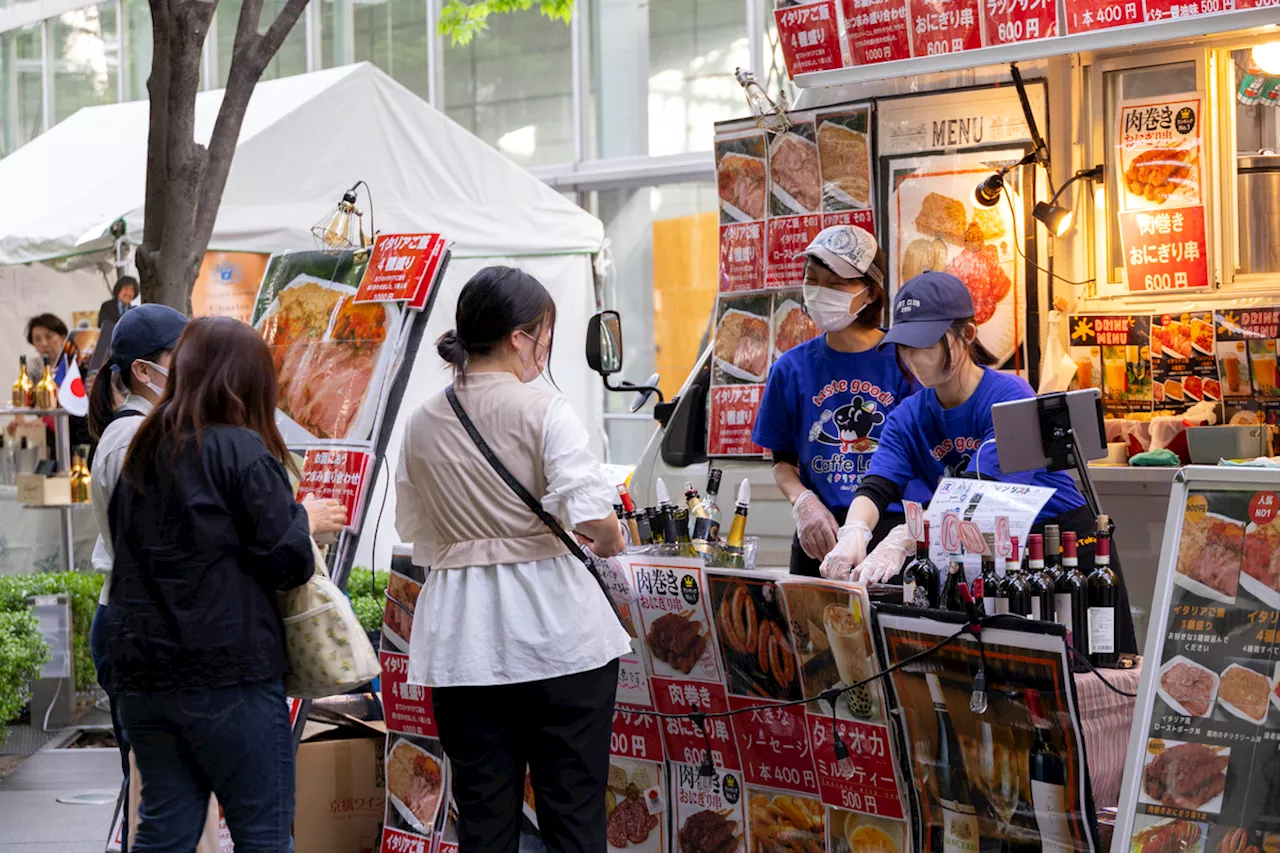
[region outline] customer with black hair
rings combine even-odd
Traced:
[[[824,229],[805,250],[804,310],[821,335],[785,350],[771,369],[753,431],[753,442],[772,451],[774,480],[791,505],[798,526],[791,548],[791,573],[817,577],[820,563],[836,544],[839,527],[878,443],[886,417],[916,388],[890,352],[879,351],[885,302],[886,260],[871,233],[857,226],[843,225]],[[888,507],[875,532],[876,543],[903,518],[900,502]],[[798,312],[783,321],[783,328],[803,328]]]
[[[112,298],[104,301],[100,307],[97,320],[99,329],[105,328],[108,323],[118,323],[122,317],[131,307],[138,294],[138,282],[133,276],[126,273],[119,276],[112,292]]]
[[[609,744],[619,656],[630,649],[629,638],[590,572],[490,466],[443,392],[428,398],[406,421],[397,482],[397,530],[404,541],[413,543],[415,564],[430,568],[417,604],[410,646],[409,681],[431,686],[441,740],[453,768],[453,793],[459,808],[460,849],[465,853],[514,853],[518,847],[526,767],[530,770],[540,829],[550,850],[604,851]],[[620,553],[624,542],[612,505],[617,493],[589,449],[589,435],[565,399],[535,380],[547,372],[557,311],[551,296],[535,278],[514,268],[492,267],[479,272],[461,289],[454,328],[437,341],[438,353],[453,367],[455,397],[498,459],[545,509],[602,557]]]
[[[44,313],[30,318],[26,326],[25,335],[28,342],[37,352],[39,359],[28,367],[34,381],[38,381],[43,371],[42,359],[49,359],[51,372],[56,373],[61,359],[79,359],[80,353],[74,342],[69,338],[67,325],[54,314]],[[94,438],[90,430],[87,418],[68,415],[69,444],[73,449],[78,445],[94,445]],[[56,433],[52,416],[44,416],[47,446],[51,448],[56,446]],[[12,434],[23,420],[20,416],[11,423],[8,431]]]

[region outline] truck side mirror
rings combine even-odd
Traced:
[[[617,311],[609,310],[595,314],[590,318],[587,331],[585,349],[587,363],[594,371],[605,377],[620,372],[623,364],[622,334],[620,316]]]

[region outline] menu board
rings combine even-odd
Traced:
[[[1118,838],[1130,838],[1133,850],[1144,853],[1175,849],[1215,851],[1274,850],[1280,843],[1280,695],[1276,694],[1280,661],[1280,480],[1273,471],[1232,472],[1228,481],[1219,469],[1187,468],[1173,489],[1140,691],[1119,813],[1133,816],[1116,827]]]
[[[1020,147],[1003,150],[893,158],[888,160],[889,208],[890,301],[905,282],[925,271],[945,271],[963,280],[973,299],[979,341],[992,353],[998,366],[1025,368],[1029,363],[1026,352],[1028,323],[1024,265],[1018,258],[1019,241],[1025,234],[1024,211],[1020,198],[1020,170],[1012,170],[1005,178],[1006,198],[992,208],[977,205],[972,189],[995,171],[1018,161],[1025,153]]]
[[[1203,156],[1203,95],[1195,92],[1122,102],[1117,113],[1118,168],[1121,178],[1118,215],[1127,286],[1133,292],[1209,287],[1209,277],[1201,160]]]
[[[762,456],[765,451],[750,440],[770,366],[782,353],[820,334],[803,309],[804,250],[824,227],[851,223],[872,231],[871,114],[869,105],[855,104],[820,111],[791,114],[792,129],[780,134],[767,133],[748,121],[718,124],[715,145],[720,215],[719,292],[716,309],[708,446],[710,456]]]
[[[1257,422],[1280,423],[1280,388],[1277,384],[1276,350],[1280,332],[1280,305],[1165,314],[1070,315],[1070,355],[1077,367],[1072,387],[1101,389],[1105,412],[1114,418],[1137,412],[1181,412],[1203,401],[1218,403],[1222,423],[1244,411],[1253,413]]]
[[[791,74],[797,74],[834,69],[847,64],[847,48],[845,44],[845,24],[842,13],[843,5],[839,0],[819,0],[807,2],[784,0],[774,12],[776,27],[786,66]]]
[[[1064,635],[1059,625],[1057,633],[983,627],[983,654],[974,638],[965,635],[922,661],[894,671],[889,680],[903,723],[904,750],[921,815],[921,853],[1002,849],[1041,849],[1057,853],[1098,850],[1097,826]],[[909,609],[890,607],[877,612],[878,636],[887,666],[898,665],[958,630],[960,617],[949,623],[913,615]],[[987,709],[976,715],[970,707],[974,673],[981,664],[986,672]],[[1042,714],[1032,715],[1027,693],[1035,692]]]

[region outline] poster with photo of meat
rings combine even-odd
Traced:
[[[1020,159],[1025,152],[1019,148],[999,150],[899,158],[888,160],[890,302],[903,284],[924,271],[945,271],[959,278],[969,290],[973,300],[979,340],[996,357],[996,367],[1029,369],[1025,267],[1018,254],[1027,231],[1020,169],[1006,174],[1004,194],[999,204],[987,208],[976,203],[972,189],[985,178]]]
[[[717,126],[714,142],[720,218],[719,251],[719,291],[723,293],[761,290],[765,285],[766,251],[766,220],[769,210],[768,135],[750,122],[732,122]]]
[[[822,182],[822,209],[824,213],[851,211],[870,211],[873,200],[871,162],[871,111],[869,105],[858,105],[834,111],[819,112],[815,114],[816,136]],[[857,222],[870,230],[870,226]]]
[[[667,788],[664,764],[611,757],[606,792],[606,836],[608,853],[663,853],[666,849],[667,819]]]
[[[260,332],[271,351],[279,385],[277,423],[288,446],[301,448],[321,444],[361,444],[369,441],[404,324],[405,310],[394,302],[355,303],[355,296],[367,259],[350,251],[335,253],[304,250],[271,255],[254,303],[251,324]]]
[[[1126,784],[1138,816],[1131,831],[1135,849],[1154,850],[1177,834],[1188,845],[1203,844],[1206,851],[1243,850],[1253,844],[1275,844],[1280,838],[1271,815],[1280,815],[1280,693],[1280,522],[1280,493],[1267,489],[1240,485],[1228,488],[1195,485],[1175,496],[1181,515],[1176,536],[1165,547],[1173,550],[1172,585],[1151,626],[1163,639],[1156,654],[1143,661],[1154,687],[1149,709],[1139,707],[1135,722],[1144,732],[1140,762]]]
[[[1176,315],[1154,315],[1151,319],[1151,376],[1153,401],[1156,408],[1168,408],[1178,411],[1204,401],[1217,402],[1221,400],[1221,384],[1218,378],[1213,312],[1195,312]]]
[[[820,335],[820,331],[804,308],[802,291],[790,291],[775,294],[773,302],[772,333],[773,347],[773,361],[787,351]]]
[[[443,802],[447,802],[444,753],[439,741],[434,737],[415,736],[388,731],[385,765],[387,802],[381,853],[394,853],[404,839],[425,839],[429,846],[434,838],[439,810]]]
[[[813,114],[791,114],[792,127],[786,132],[772,135],[769,146],[770,214],[766,227],[766,287],[773,288],[799,287],[803,282],[805,261],[803,251],[822,229],[822,184]]]
[[[771,361],[774,296],[767,294],[723,297],[718,300],[713,347],[712,385],[709,397],[708,454],[713,457],[744,456],[762,456],[764,451],[750,440]]]
[[[748,853],[746,838],[747,797],[745,784],[740,773],[717,769],[713,777],[704,781],[699,775],[699,765],[695,763],[673,763],[669,765],[671,781],[670,789],[673,815],[670,849],[688,853]]]

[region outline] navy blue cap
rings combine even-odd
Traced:
[[[188,318],[173,308],[159,304],[145,304],[126,311],[115,325],[110,342],[110,361],[115,369],[126,369],[136,360],[161,350],[172,350],[188,323]]]
[[[916,276],[900,288],[894,298],[891,327],[878,347],[894,344],[918,348],[927,348],[937,343],[956,320],[971,318],[975,315],[971,294],[963,282],[955,276],[945,272],[929,271]]]

